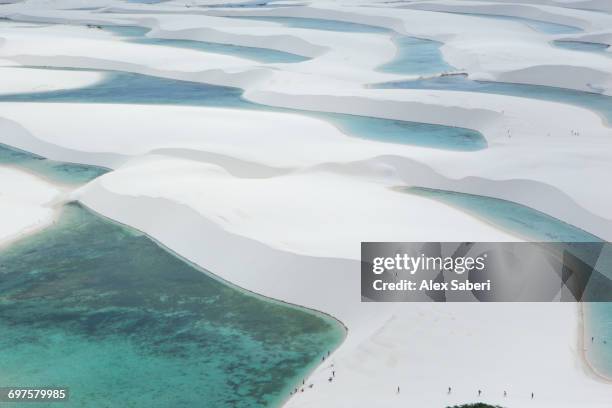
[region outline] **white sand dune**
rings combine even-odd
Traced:
[[[349,329],[346,341],[308,380],[316,385],[287,401],[287,407],[440,407],[479,400],[511,407],[610,408],[612,386],[594,375],[584,360],[581,321],[576,304],[373,304],[360,302],[359,255],[360,241],[504,241],[520,239],[473,216],[434,201],[398,192],[393,186],[414,185],[492,196],[530,206],[609,240],[612,236],[612,192],[605,188],[612,173],[612,130],[597,113],[571,105],[506,96],[445,91],[368,89],[366,85],[405,77],[375,70],[394,56],[393,33],[347,33],[286,27],[282,24],[222,18],[231,15],[264,15],[333,19],[388,28],[400,34],[441,41],[445,61],[476,79],[499,80],[612,92],[610,56],[555,48],[550,41],[565,37],[607,41],[612,16],[576,7],[607,9],[606,1],[567,2],[538,0],[505,2],[441,1],[394,3],[358,1],[314,1],[305,6],[269,8],[197,8],[205,1],[134,4],[113,0],[91,2],[109,12],[64,9],[89,7],[88,1],[30,1],[0,6],[0,15],[31,22],[75,23],[24,28],[17,23],[0,24],[0,56],[3,65],[27,64],[121,70],[178,79],[242,87],[248,100],[274,106],[335,112],[464,127],[482,132],[488,148],[470,153],[355,138],[323,120],[295,114],[220,108],[109,104],[0,102],[0,142],[56,159],[102,165],[115,169],[70,195],[101,214],[140,229],[179,254],[231,282],[264,295],[323,311],[341,320]],[[313,57],[309,61],[293,64],[262,64],[250,59],[170,47],[134,43],[105,31],[83,27],[86,23],[139,25],[151,28],[150,37],[190,39],[263,47]],[[100,74],[1,67],[0,93],[39,91],[87,86],[101,79]],[[0,240],[49,221],[51,193],[37,184],[36,200],[0,201],[0,216],[31,208],[5,225]],[[516,16],[579,26],[585,32],[561,36],[540,33],[519,22],[431,11],[435,9]],[[23,175],[1,171],[0,178],[19,184]],[[332,361],[337,378],[328,384]]]
[[[80,200],[95,210],[147,232],[172,249],[234,283],[269,296],[323,310],[341,319],[349,327],[349,336],[344,345],[306,381],[315,387],[290,400],[287,406],[400,406],[407,403],[427,407],[478,400],[515,406],[531,406],[530,393],[536,391],[538,407],[605,407],[610,397],[610,386],[593,378],[581,360],[579,318],[576,304],[506,304],[488,305],[372,304],[359,301],[358,263],[360,241],[383,237],[401,240],[421,239],[446,240],[454,238],[505,241],[517,239],[490,228],[476,219],[439,204],[384,189],[374,180],[365,180],[354,173],[342,176],[324,170],[267,178],[237,179],[219,167],[165,157],[148,157],[102,177],[76,194]],[[326,381],[333,369],[337,377],[331,385]],[[483,398],[476,398],[477,388],[485,390]],[[446,386],[455,388],[451,396],[446,395]],[[502,396],[505,389],[511,394],[505,401]],[[403,389],[399,397],[395,392],[397,385]],[[153,214],[173,214],[162,219]]]
[[[100,30],[90,29],[83,27],[69,27],[52,25],[27,31],[19,30],[7,30],[2,32],[2,37],[4,41],[1,51],[4,58],[19,55],[33,55],[47,57],[57,56],[109,60],[126,63],[139,63],[153,68],[162,66],[166,69],[179,70],[186,68],[193,70],[208,70],[247,65],[248,61],[235,57],[218,54],[204,53],[192,50],[153,45],[137,44],[121,41],[117,41],[113,35]],[[81,37],[82,32],[88,33],[95,32],[95,36]]]
[[[612,130],[603,126],[598,116],[583,109],[546,102],[482,94],[475,97],[465,93],[414,91],[414,102],[408,93],[380,91],[378,107],[371,96],[365,104],[358,97],[301,97],[306,103],[287,103],[308,109],[326,109],[355,114],[372,114],[395,119],[437,121],[442,117],[444,125],[472,127],[483,132],[489,143],[488,149],[470,153],[421,148],[349,137],[326,122],[297,115],[215,108],[103,104],[90,105],[66,104],[2,103],[1,116],[10,130],[0,135],[0,141],[59,160],[78,161],[78,152],[82,152],[89,162],[115,168],[127,157],[144,154],[158,149],[177,148],[220,154],[270,166],[296,168],[330,162],[345,162],[368,159],[384,155],[396,155],[423,164],[433,170],[427,175],[408,179],[413,185],[432,186],[432,174],[439,174],[453,180],[475,177],[491,180],[533,180],[555,188],[570,197],[584,209],[600,218],[592,218],[560,206],[557,195],[536,199],[519,191],[509,196],[504,188],[488,189],[488,194],[528,205],[605,237],[611,236],[609,225],[600,223],[601,218],[609,220],[612,194],[597,187],[606,183],[612,161],[610,149],[603,148],[612,136]],[[553,109],[559,113],[559,119],[552,123],[538,112]],[[568,130],[577,123],[581,124],[582,137],[572,136]],[[272,95],[275,103],[283,104],[285,96]],[[395,168],[395,172],[404,178],[410,171]],[[581,165],[586,156],[590,164],[587,168]],[[440,106],[441,97],[452,106]],[[125,138],[123,131],[130,128],[130,138]],[[153,121],[153,117],[164,117],[163,122]],[[595,183],[581,183],[586,177]],[[82,120],[70,121],[75,114]],[[89,125],[94,122],[100,123],[94,128]],[[506,136],[509,128],[513,137]],[[456,183],[446,187],[459,187]]]
[[[548,22],[557,24],[566,25],[583,29],[595,30],[609,27],[612,16],[587,10],[563,7],[561,3],[557,5],[547,4],[520,4],[521,2],[506,4],[499,2],[462,1],[458,2],[445,0],[436,0],[438,1],[416,2],[407,5],[407,7],[424,10],[456,12],[485,14],[501,16],[517,17]]]
[[[511,237],[443,205],[430,202],[426,199],[400,193],[390,189],[381,179],[388,178],[382,165],[380,169],[381,177],[370,181],[360,176],[359,171],[375,171],[364,166],[349,174],[340,174],[322,169],[264,178],[234,178],[222,168],[203,163],[171,158],[158,158],[154,156],[128,164],[110,175],[100,179],[101,186],[119,195],[147,196],[171,199],[196,210],[206,218],[216,221],[227,231],[250,238],[284,251],[317,257],[337,257],[358,260],[360,256],[359,241],[411,241],[419,239],[435,241],[444,237],[451,242],[471,234],[491,240],[505,240]],[[427,207],[435,216],[424,215],[426,219],[436,219],[436,224],[423,225],[418,219],[423,216],[422,207]],[[456,224],[454,231],[448,231],[446,225]],[[242,204],[249,202],[248,209]]]
[[[91,72],[60,70],[40,70],[6,66],[0,68],[0,92],[3,94],[13,94],[39,92],[46,92],[64,89],[79,88],[93,85],[101,80],[104,76],[96,72]]]

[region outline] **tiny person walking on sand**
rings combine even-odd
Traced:
[[[401,393],[400,392],[400,386],[398,386],[397,389],[397,394]]]

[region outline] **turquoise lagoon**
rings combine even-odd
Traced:
[[[355,115],[276,108],[249,102],[242,98],[242,89],[161,78],[131,73],[107,72],[107,80],[93,86],[79,89],[15,95],[0,95],[0,101],[20,101],[126,103],[164,104],[225,107],[299,113],[316,117],[328,121],[352,136],[386,142],[461,151],[472,151],[487,148],[487,142],[482,134],[470,129],[423,123]],[[389,69],[414,73],[432,64],[434,71],[448,67],[440,55],[438,42],[407,37],[399,37],[399,44],[407,48],[412,44],[420,50],[412,56],[404,55],[406,48],[401,48],[396,62],[392,61]],[[334,31],[392,33],[387,29],[366,25],[333,20],[281,17],[262,17],[294,26]],[[208,47],[197,41],[152,39],[144,36],[150,29],[137,26],[103,26],[102,28],[131,41],[146,43],[190,47]],[[227,47],[218,43],[212,46]],[[418,61],[426,58],[424,64]]]
[[[93,86],[76,89],[24,94],[0,95],[0,101],[24,102],[28,101],[47,102],[163,104],[223,107],[256,110],[299,113],[316,117],[330,122],[349,134],[357,137],[387,142],[402,143],[443,149],[468,151],[481,149],[487,146],[485,138],[478,132],[468,129],[421,123],[344,114],[306,111],[271,107],[253,103],[242,98],[243,90],[236,88],[154,77],[138,74],[118,72],[108,72],[106,80]]]
[[[55,161],[2,144],[0,144],[0,165],[18,167],[22,169],[36,173],[55,182],[66,184],[83,184],[107,172],[109,170],[101,167]]]
[[[404,192],[436,200],[464,211],[499,228],[521,236],[526,240],[544,242],[587,242],[604,243],[600,238],[574,226],[536,210],[510,201],[484,196],[420,187],[402,188]],[[595,338],[592,344],[585,340],[589,361],[598,372],[612,379],[612,303],[599,302],[583,303],[589,330],[585,336]],[[598,270],[603,271],[612,271],[612,251],[609,244],[604,247],[604,254],[599,257]],[[591,254],[584,254],[584,259],[593,259]],[[577,254],[582,248],[573,247]],[[594,286],[590,290],[597,290]],[[612,276],[606,276],[611,280]]]
[[[407,75],[423,75],[447,72],[456,70],[444,60],[440,50],[442,43],[430,40],[404,36],[393,39],[397,49],[396,55],[393,60],[379,67],[380,72],[384,72]]]
[[[310,112],[309,115],[326,120],[336,125],[343,131],[353,136],[385,142],[404,144],[416,146],[461,151],[474,151],[483,149],[487,147],[487,142],[482,134],[471,129],[389,119],[382,119],[364,116],[319,112]]]
[[[153,104],[163,104],[247,108],[253,108],[257,106],[241,98],[242,91],[238,88],[219,86],[193,82],[175,80],[130,73],[103,71],[106,77],[103,81],[88,87],[46,92],[28,93],[9,95],[0,95],[0,101],[21,102],[63,102],[98,103]]]
[[[403,190],[405,192],[437,200],[460,209],[503,229],[519,235],[524,238],[535,241],[570,242],[603,242],[600,238],[585,231],[546,214],[525,206],[509,201],[485,196],[419,187],[411,187]]]
[[[300,62],[309,59],[298,55],[261,48],[256,48],[187,40],[177,40],[150,38],[145,36],[150,29],[136,26],[103,26],[104,29],[126,38],[133,42],[180,47],[247,58],[266,63],[279,62]],[[393,60],[381,66],[379,70],[383,72],[402,74],[430,74],[451,71],[455,69],[445,62],[439,49],[443,43],[435,41],[406,36],[395,36],[394,43],[397,48],[397,53]],[[311,18],[246,16],[233,18],[273,22],[280,23],[290,27],[343,32],[393,34],[391,30],[381,27],[346,22],[335,20],[315,19]]]
[[[585,346],[587,350],[587,356],[592,366],[598,373],[612,380],[612,304],[608,303],[590,303],[585,305],[584,312],[585,319],[589,324],[587,337],[593,337],[592,342],[589,338],[585,338]]]
[[[600,53],[604,55],[611,55],[607,50],[609,49],[609,45],[600,43],[586,42],[566,40],[556,40],[552,42],[556,47],[579,51]]]
[[[417,74],[422,75],[451,71],[455,69],[445,62],[439,49],[443,43],[435,41],[413,37],[396,35],[393,40],[397,50],[394,59],[378,68],[382,72],[409,75]],[[393,35],[393,31],[387,28],[343,21],[311,18],[260,16],[244,16],[235,18],[279,23],[290,27],[297,28],[354,33],[369,33]]]
[[[310,59],[309,57],[271,49],[254,47],[241,46],[237,45],[178,39],[166,39],[146,38],[132,41],[139,43],[184,48],[200,51],[228,55],[252,60],[263,63],[294,63],[306,61]]]
[[[0,249],[0,359],[2,366],[0,381],[3,386],[35,387],[46,386],[70,387],[70,401],[62,406],[95,408],[100,407],[255,407],[278,406],[328,351],[338,346],[344,338],[344,328],[335,320],[322,314],[264,298],[232,286],[170,253],[144,234],[101,217],[75,203],[64,205],[59,220],[49,228]],[[83,173],[84,166],[54,162],[8,148],[1,148],[1,161],[36,171],[46,177],[86,181],[99,173],[97,167]],[[36,405],[54,407],[53,403]],[[3,404],[8,407],[22,404]]]
[[[131,42],[152,45],[166,46],[189,49],[206,52],[233,56],[252,60],[263,63],[294,63],[309,60],[310,58],[299,55],[267,48],[251,47],[229,44],[180,39],[167,39],[146,37],[145,35],[150,29],[136,26],[103,26],[104,30],[109,31],[117,35],[124,37]]]
[[[586,92],[547,86],[498,82],[480,81],[471,80],[465,75],[449,75],[428,79],[392,82],[374,85],[378,88],[399,89],[432,89],[458,91],[488,93],[529,98],[576,105],[597,112],[610,123],[612,123],[612,97],[594,92]],[[576,124],[576,129],[579,129],[579,124]]]

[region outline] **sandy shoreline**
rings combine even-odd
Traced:
[[[580,353],[583,361],[588,370],[592,375],[594,379],[612,385],[612,378],[598,371],[593,365],[589,359],[586,353],[586,346],[585,337],[588,337],[588,333],[586,328],[588,323],[585,317],[584,310],[585,305],[581,303],[579,306],[579,310],[580,320],[579,318],[580,326],[579,331],[583,333],[583,336],[579,336],[579,348],[582,352]]]
[[[247,293],[268,302],[280,303],[288,307],[295,308],[320,316],[333,320],[343,329],[345,333],[341,342],[334,349],[330,350],[331,353],[327,356],[327,360],[331,359],[337,350],[341,347],[348,336],[349,328],[340,320],[334,316],[324,311],[311,308],[279,299],[272,298],[247,288],[238,285],[213,272],[203,269],[203,267],[186,258],[172,249],[165,245],[154,237],[143,231],[135,229],[139,232],[146,236],[164,250],[172,254],[176,257],[189,264],[203,273],[214,278],[235,289],[244,293]],[[134,227],[103,215],[80,201],[77,201],[89,211],[109,222],[134,230]],[[319,368],[325,364],[316,362],[307,372],[304,378],[307,379]],[[294,387],[301,388],[299,382],[294,384],[290,384],[286,387],[286,391],[291,391]],[[292,396],[285,396],[281,405],[284,407]]]
[[[38,224],[29,228],[23,229],[19,232],[8,237],[4,238],[0,240],[0,250],[9,246],[17,241],[36,234],[51,225],[55,223],[59,217],[59,211],[55,211],[53,218],[49,219],[47,222]]]
[[[396,56],[395,34],[441,41],[444,60],[472,78],[611,92],[612,72],[608,56],[556,48],[549,43],[559,36],[540,32],[518,22],[376,4],[365,7],[362,1],[315,1],[304,6],[188,10],[179,0],[155,4],[130,4],[113,0],[100,0],[108,14],[87,10],[63,10],[43,1],[2,6],[0,15],[36,22],[71,23],[24,29],[11,23],[0,28],[0,62],[117,70],[243,88],[245,99],[274,106],[431,123],[476,130],[486,137],[487,148],[467,153],[349,137],[331,123],[298,115],[221,108],[82,103],[2,102],[0,109],[0,141],[53,159],[101,165],[115,169],[69,195],[97,213],[143,232],[174,253],[236,287],[333,316],[350,330],[332,357],[338,376],[329,384],[330,366],[318,365],[309,376],[315,387],[285,401],[286,408],[339,407],[358,408],[412,406],[431,408],[477,401],[476,389],[484,389],[483,402],[519,408],[609,408],[612,388],[589,371],[584,348],[584,322],[572,304],[377,304],[360,302],[359,262],[361,241],[512,241],[518,238],[455,208],[390,190],[397,185],[437,188],[504,199],[536,209],[608,240],[612,239],[612,192],[603,189],[612,171],[612,129],[593,111],[567,104],[500,95],[439,90],[387,90],[366,88],[367,84],[403,79],[402,75],[381,73],[376,69]],[[248,59],[188,49],[130,42],[104,31],[79,26],[91,21],[101,24],[143,25],[158,37],[257,45],[313,57],[294,64],[260,64]],[[422,3],[444,11],[457,6],[473,12],[500,11],[511,16],[536,17],[552,23],[578,22],[584,36],[612,34],[612,16],[569,8],[561,2],[493,5],[437,0]],[[223,18],[263,14],[280,17],[324,18],[389,28],[392,32],[338,32],[294,27],[270,22]],[[42,74],[20,71],[11,89],[29,90]],[[60,74],[48,88],[84,86],[94,78],[84,77],[75,83]],[[70,7],[81,4],[76,0],[61,0]],[[511,398],[501,397],[507,388]]]
[[[66,191],[66,187],[56,183],[52,183],[32,172],[12,166],[1,165],[0,170],[0,178],[3,187],[0,193],[0,206],[2,214],[2,221],[3,227],[1,231],[0,248],[3,248],[23,238],[34,234],[56,222],[60,212],[58,200]],[[3,218],[7,216],[11,218]]]

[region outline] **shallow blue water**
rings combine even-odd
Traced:
[[[599,113],[612,124],[612,97],[600,94],[546,86],[493,82],[471,80],[463,75],[451,75],[429,79],[392,82],[383,84],[377,84],[376,87],[381,88],[404,89],[434,89],[488,93],[524,97],[570,104],[586,108]]]
[[[471,151],[487,147],[485,138],[478,132],[467,129],[420,123],[342,114],[303,111],[270,107],[249,102],[242,98],[242,89],[167,79],[136,74],[115,72],[109,73],[108,79],[91,87],[67,90],[26,94],[0,95],[0,101],[74,102],[85,103],[129,103],[186,105],[228,107],[244,109],[299,113],[329,121],[351,135],[357,137],[387,142],[401,143],[445,149]]]
[[[516,234],[530,241],[543,242],[592,242],[599,243],[604,242],[600,238],[585,231],[534,209],[509,201],[484,196],[418,187],[410,187],[403,190],[408,193],[430,198],[460,209],[503,229]],[[587,339],[585,343],[589,359],[598,371],[612,378],[612,303],[599,302],[601,303],[584,303],[586,317],[590,324],[590,332],[586,334]],[[608,279],[612,279],[609,273],[612,269],[612,251],[609,244],[603,247],[605,252],[594,257],[592,253],[582,253],[584,248],[570,245],[567,248],[583,259],[600,259],[596,265],[597,269],[607,275]],[[599,289],[591,284],[587,289],[587,293]],[[594,336],[594,340],[590,345],[588,339]]]
[[[106,220],[75,204],[68,204],[54,225],[33,236],[23,239],[0,251],[0,356],[3,386],[49,386],[70,387],[70,401],[62,406],[73,407],[136,407],[149,408],[188,407],[235,408],[278,406],[324,354],[336,347],[344,338],[344,329],[334,320],[322,315],[262,298],[228,286],[169,253],[147,237],[133,230]]]
[[[107,25],[103,26],[99,26],[104,30],[119,36],[123,37],[127,37],[131,39],[134,38],[141,38],[145,36],[150,30],[149,28],[138,26],[133,26],[125,25],[127,26],[117,25]]]
[[[571,50],[580,51],[600,53],[606,55],[611,55],[607,51],[610,45],[599,43],[584,42],[565,40],[556,40],[552,42],[557,47]]]
[[[598,372],[612,379],[612,303],[590,303],[585,305],[585,317],[590,324],[590,330],[585,337],[585,344],[589,361]]]
[[[249,103],[239,97],[240,91],[235,88],[217,87],[186,82],[166,80],[130,74],[116,74],[113,84],[109,84],[102,89],[93,90],[87,94],[81,93],[81,97],[89,101],[104,99],[110,102],[190,104],[213,106],[226,106],[253,109],[267,109],[259,105]],[[486,141],[482,135],[472,130],[411,122],[331,113],[301,112],[309,115],[318,117],[332,122],[345,131],[355,136],[396,143],[401,143],[447,149],[468,151],[482,149],[487,146]],[[421,73],[445,71],[453,68],[443,61],[437,42],[408,37],[400,37],[397,41],[400,48],[398,58],[380,69],[391,72],[404,73]],[[122,36],[142,38],[148,29],[140,27],[115,26],[104,28]],[[359,29],[361,25],[346,25],[342,22],[323,20],[313,20],[324,27],[332,26],[341,29]],[[72,98],[73,92],[67,92],[61,98]],[[155,39],[138,39],[139,42],[155,42]],[[309,19],[294,19],[305,20],[310,24],[315,24]],[[59,95],[54,95],[53,99],[58,100]],[[163,44],[171,40],[161,40]],[[130,92],[122,91],[129,88]]]
[[[41,176],[57,182],[68,184],[83,184],[107,172],[109,170],[100,167],[70,163],[55,161],[10,147],[0,143],[0,165],[5,165],[18,167],[30,171],[34,172]]]
[[[219,86],[193,82],[168,79],[137,74],[118,72],[106,72],[107,78],[100,83],[88,87],[47,92],[6,95],[0,95],[0,101],[29,102],[64,102],[97,103],[155,104],[194,105],[249,108],[254,109],[257,105],[248,102],[241,97],[243,91],[238,88]]]
[[[486,139],[478,132],[469,129],[436,125],[423,123],[403,121],[388,119],[381,119],[363,116],[319,112],[312,112],[308,114],[331,122],[347,133],[361,138],[372,139],[379,141],[450,150],[465,151],[476,151],[487,147]]]
[[[360,33],[390,33],[391,31],[385,28],[376,26],[333,20],[310,18],[287,17],[265,16],[242,16],[238,17],[232,16],[228,18],[232,18],[255,20],[280,23],[288,27],[310,29],[329,31]]]
[[[587,232],[541,212],[514,202],[484,196],[418,187],[406,188],[406,192],[434,199],[458,207],[467,212],[507,230],[517,233],[525,238],[536,241],[571,242],[601,242],[601,239]]]
[[[455,69],[444,61],[440,48],[442,43],[434,41],[404,36],[404,37],[395,37],[394,42],[397,48],[396,55],[393,60],[379,67],[379,71],[399,74],[414,75],[421,75],[447,72]]]
[[[519,22],[524,24],[536,31],[547,34],[570,34],[584,31],[581,28],[568,25],[553,23],[534,19],[512,16],[507,16],[491,14],[481,13],[453,12],[446,12],[448,13],[466,15],[486,18]]]
[[[309,60],[310,58],[299,55],[266,48],[251,47],[229,44],[216,43],[201,41],[178,39],[169,39],[151,38],[144,36],[149,30],[148,28],[133,26],[104,26],[103,29],[126,38],[130,41],[142,44],[166,46],[189,49],[200,51],[233,56],[249,59],[259,62],[266,63],[295,63]]]
[[[62,217],[51,227],[0,250],[0,356],[3,386],[57,386],[70,388],[70,407],[197,407],[204,401],[212,408],[278,406],[327,351],[333,349],[342,341],[344,330],[336,321],[325,316],[249,294],[220,282],[171,254],[142,234],[104,219],[75,204],[64,206]],[[108,171],[97,167],[57,162],[0,144],[0,163],[23,168],[59,182],[82,184]],[[23,404],[3,404],[17,407]],[[58,404],[39,404],[52,407]]]

